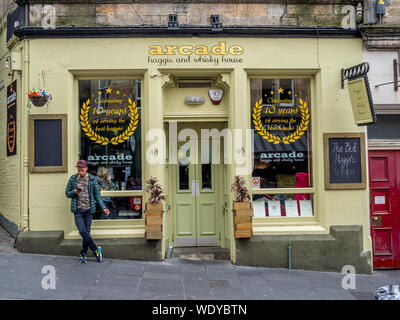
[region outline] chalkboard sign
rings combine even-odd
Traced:
[[[365,165],[365,138],[364,133],[326,133],[324,136],[324,148],[325,170],[325,189],[362,189],[366,188]]]
[[[31,115],[29,119],[30,125],[30,172],[63,172],[67,171],[66,160],[67,145],[66,142],[66,115]]]

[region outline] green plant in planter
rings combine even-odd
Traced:
[[[237,193],[235,202],[250,202],[250,196],[249,191],[246,185],[246,182],[239,176],[235,176],[233,182],[231,186],[231,191]]]
[[[151,203],[159,203],[163,200],[166,200],[166,197],[164,196],[164,192],[161,187],[158,183],[158,179],[154,177],[150,177],[152,178],[146,180],[146,192],[149,193],[149,198],[148,202]]]
[[[162,219],[163,205],[161,201],[166,199],[164,192],[161,187],[158,183],[158,178],[152,177],[146,180],[146,192],[149,193],[149,198],[146,204],[145,232],[146,239],[151,240],[155,240],[162,239],[162,231],[163,221]]]
[[[236,198],[233,204],[234,222],[234,226],[235,238],[250,238],[252,235],[252,220],[251,197],[245,181],[239,176],[235,176],[233,182],[231,186],[231,191],[236,193]]]

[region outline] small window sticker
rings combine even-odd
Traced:
[[[375,204],[385,204],[385,196],[375,196]]]

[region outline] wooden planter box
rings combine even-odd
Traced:
[[[151,240],[157,240],[162,239],[163,223],[162,217],[163,209],[163,203],[146,203],[145,220],[145,235],[146,239]]]
[[[252,210],[250,202],[233,202],[234,230],[235,238],[252,238]]]

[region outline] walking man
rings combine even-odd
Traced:
[[[71,199],[71,210],[74,214],[76,226],[83,239],[82,242],[82,249],[80,255],[80,263],[86,263],[87,261],[86,257],[89,246],[99,263],[102,261],[102,256],[101,247],[96,246],[90,234],[90,229],[94,213],[96,212],[96,203],[107,216],[110,212],[106,207],[100,195],[100,191],[97,177],[88,173],[88,163],[84,160],[79,160],[76,165],[78,173],[71,176],[66,187],[66,196]]]

